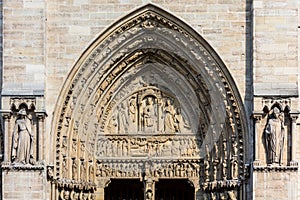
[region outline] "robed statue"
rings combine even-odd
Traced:
[[[24,164],[34,164],[33,157],[33,135],[31,131],[31,126],[27,117],[27,114],[25,109],[21,109],[18,113],[18,117],[15,123],[14,130],[13,129],[12,148],[12,159],[13,163]]]
[[[272,114],[270,114],[268,122],[265,129],[266,148],[267,156],[267,160],[268,164],[281,164],[283,150],[284,138],[284,118],[282,113],[280,113],[279,108],[275,107]]]

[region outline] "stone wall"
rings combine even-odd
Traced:
[[[298,78],[297,74],[298,70],[298,28],[299,22],[297,17],[299,5],[296,1],[288,0],[264,1],[257,0],[253,1],[254,13],[254,81],[255,95],[260,95],[264,96],[269,95],[282,95],[293,96],[298,95]]]
[[[4,0],[3,4],[3,78],[2,95],[44,95],[45,67],[45,48],[46,26],[45,1],[41,0],[35,1],[14,1]]]
[[[2,171],[2,191],[3,199],[12,200],[17,200],[15,199],[24,200],[29,200],[27,199],[36,200],[47,199],[46,196],[47,186],[49,187],[46,180],[46,175],[45,171],[41,170],[23,170],[7,169]]]
[[[45,127],[46,143],[45,149],[50,151],[45,153],[45,158],[48,164],[53,164],[52,152],[53,144],[50,136],[51,130],[52,114],[55,108],[57,99],[70,70],[79,57],[92,42],[103,31],[120,18],[138,7],[151,1],[145,0],[109,0],[105,1],[93,0],[33,0],[3,0],[3,41],[2,72],[2,96],[24,95],[29,96],[36,95],[45,97],[45,103],[43,108],[48,114]],[[255,100],[256,104],[252,107],[253,95],[261,97],[298,96],[299,66],[298,58],[300,54],[298,49],[300,44],[298,27],[300,19],[299,10],[300,6],[299,2],[292,0],[256,0],[252,1],[248,0],[184,0],[153,0],[152,2],[181,18],[193,27],[215,50],[224,62],[236,82],[250,118],[252,110],[261,110],[261,99]],[[41,182],[46,177],[35,172],[14,172],[3,173],[3,190],[4,198],[11,199],[35,199],[31,196],[21,195],[22,191],[28,191],[28,186],[41,190]],[[262,185],[264,180],[270,185],[275,175],[268,173],[254,174],[254,196],[259,197],[268,194],[264,191],[277,190],[275,188]],[[293,197],[296,186],[289,188],[290,180],[295,179],[295,172],[285,175],[292,178],[285,179],[284,172],[280,172],[280,182],[288,183],[283,190],[277,191],[283,194],[288,192],[289,197]],[[296,160],[300,160],[300,141],[295,142]],[[297,97],[294,101],[291,108],[294,113],[300,109]],[[12,186],[16,180],[23,182],[23,189]],[[47,198],[39,193],[31,192],[38,199]],[[252,145],[253,141],[249,141],[249,154],[252,155]],[[26,185],[28,179],[37,181],[37,187],[33,182]],[[250,122],[250,138],[252,138],[252,127]],[[16,179],[18,173],[22,173],[21,179]],[[4,107],[2,102],[2,109],[9,110],[8,106]],[[254,82],[254,91],[252,87]]]
[[[298,183],[297,172],[289,171],[291,172],[283,171],[275,171],[264,170],[266,171],[255,172],[253,175],[254,186],[253,191],[254,199],[259,200],[271,199],[290,200],[294,200],[298,199],[297,196],[297,187]]]

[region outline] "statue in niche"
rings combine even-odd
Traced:
[[[88,171],[89,175],[89,181],[91,181],[92,183],[94,176],[94,166],[92,162],[90,162],[89,167],[89,173]]]
[[[217,140],[214,144],[215,154],[214,152],[215,156],[216,157],[214,157],[216,162],[217,161],[219,160],[219,143]]]
[[[85,161],[83,160],[81,161],[80,172],[80,176],[81,180],[84,180],[82,181],[86,180],[86,168]]]
[[[204,176],[206,182],[208,182],[210,177],[209,177],[210,161],[211,158],[210,153],[209,145],[207,143],[205,146],[205,154],[206,152],[204,163],[205,169],[204,174],[205,178]]]
[[[232,179],[237,179],[238,177],[238,162],[237,157],[233,157],[232,159],[231,157],[231,169]]]
[[[75,140],[77,139],[73,140],[72,146],[72,150],[74,157],[76,155],[77,149],[77,140]]]
[[[225,180],[227,180],[227,141],[225,140],[223,140],[223,160],[222,164],[223,178]]]
[[[119,126],[119,129],[120,133],[124,133],[128,132],[128,122],[127,117],[128,119],[126,109],[124,103],[121,103],[121,105],[119,109],[119,121],[118,119],[119,123],[118,122]]]
[[[265,137],[266,141],[265,142],[266,146],[267,158],[267,162],[270,164],[281,164],[282,155],[284,140],[284,117],[277,107],[273,108],[273,112],[269,117],[269,119],[265,129]]]
[[[14,163],[27,164],[35,164],[33,157],[33,135],[31,131],[31,127],[29,117],[28,119],[26,111],[25,109],[21,109],[18,113],[18,118],[15,123],[14,132],[13,130],[12,147],[12,160]]]
[[[62,175],[63,177],[67,177],[68,173],[67,161],[67,157],[63,157],[62,164]]]
[[[153,99],[152,97],[147,97],[145,103],[145,105],[142,110],[143,122],[144,131],[149,132],[154,132],[155,130],[155,122],[156,112],[154,104]]]
[[[173,133],[179,130],[177,129],[176,131],[176,126],[174,117],[175,115],[175,110],[172,104],[170,99],[168,98],[165,103],[164,111],[165,113],[165,118],[164,122],[165,126],[165,132],[168,133]]]
[[[62,154],[66,155],[67,151],[67,138],[68,137],[64,136],[62,141],[62,145],[61,150],[62,148]]]
[[[76,159],[77,158],[74,158],[72,164],[72,178],[73,180],[77,180],[78,176],[78,165]]]

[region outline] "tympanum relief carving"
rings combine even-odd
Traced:
[[[126,134],[149,133],[168,133],[166,134],[175,133],[186,133],[191,132],[190,126],[185,116],[187,116],[182,111],[178,101],[174,98],[162,92],[157,88],[152,87],[147,87],[123,100],[123,102],[119,103],[115,110],[111,113],[111,117],[108,119],[108,123],[104,132],[112,134]]]

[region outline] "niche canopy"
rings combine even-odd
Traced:
[[[151,4],[148,4],[134,11],[113,24],[92,43],[75,64],[65,82],[56,106],[53,124],[53,131],[55,139],[55,177],[80,180],[80,173],[75,177],[63,170],[79,159],[81,165],[88,166],[86,169],[95,167],[96,160],[100,159],[97,141],[105,135],[160,135],[193,134],[199,138],[198,149],[203,149],[204,144],[212,144],[221,136],[228,141],[235,140],[239,147],[238,162],[242,167],[244,162],[245,143],[244,142],[246,134],[244,124],[246,124],[242,102],[231,76],[223,63],[215,52],[202,37],[189,26],[178,18]],[[85,182],[95,182],[95,175],[89,175],[88,169]],[[201,150],[199,156],[203,158],[205,153]],[[175,124],[173,118],[178,117]],[[171,112],[172,118],[168,118]]]

